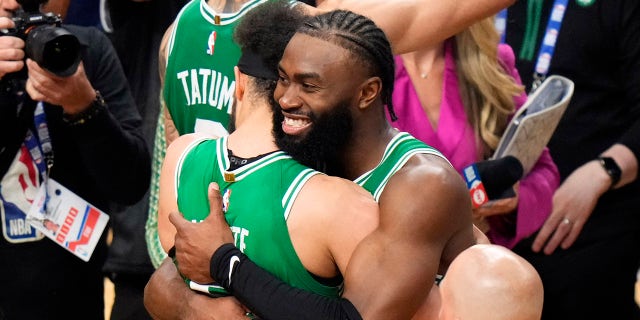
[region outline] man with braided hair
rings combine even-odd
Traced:
[[[380,225],[360,243],[349,262],[342,299],[324,297],[287,286],[259,268],[222,237],[229,231],[220,218],[217,228],[211,225],[194,227],[187,235],[179,233],[176,239],[195,239],[194,234],[201,233],[208,241],[177,248],[179,269],[186,275],[203,279],[215,279],[258,315],[266,319],[429,319],[437,316],[439,295],[434,283],[437,274],[444,274],[450,262],[463,250],[476,243],[471,218],[471,205],[466,187],[460,176],[440,153],[407,134],[394,130],[385,118],[384,106],[393,114],[391,99],[394,77],[393,53],[384,33],[372,20],[353,12],[337,10],[308,19],[297,31],[287,46],[278,67],[279,78],[274,97],[279,104],[274,111],[274,131],[277,145],[302,163],[331,174],[354,180],[373,195],[380,207]]]
[[[358,318],[362,316],[366,318],[409,318],[416,314],[418,308],[422,305],[418,317],[425,316],[427,312],[437,311],[437,307],[430,308],[423,304],[432,286],[433,279],[440,264],[432,262],[444,259],[443,267],[461,250],[474,242],[470,220],[467,221],[464,213],[458,217],[454,214],[450,218],[448,214],[443,220],[436,214],[422,214],[422,209],[430,202],[437,203],[436,210],[440,214],[458,211],[468,212],[470,217],[470,209],[465,187],[461,183],[456,173],[451,169],[446,161],[434,154],[433,150],[423,145],[417,144],[414,139],[405,135],[394,136],[395,132],[384,121],[384,113],[379,109],[379,119],[371,116],[377,107],[382,105],[379,94],[382,86],[389,83],[388,72],[385,76],[371,82],[367,81],[368,85],[362,87],[368,90],[368,98],[361,100],[364,111],[368,114],[367,118],[370,123],[374,118],[384,122],[383,126],[379,121],[375,125],[381,125],[381,130],[376,134],[382,134],[382,138],[387,139],[380,145],[372,146],[384,149],[387,142],[393,142],[388,145],[395,146],[394,142],[400,142],[400,147],[409,152],[409,156],[399,162],[400,170],[390,180],[380,179],[380,173],[389,168],[383,168],[371,177],[369,181],[365,186],[370,188],[379,187],[377,192],[382,209],[388,207],[389,216],[395,216],[401,222],[411,227],[411,218],[422,218],[420,223],[416,223],[414,229],[419,229],[419,233],[405,228],[400,224],[394,225],[393,220],[389,225],[396,236],[400,236],[403,231],[407,233],[405,237],[392,238],[384,239],[386,230],[380,228],[369,237],[373,240],[363,242],[360,256],[364,257],[357,263],[353,262],[357,267],[349,267],[349,270],[360,269],[359,264],[367,264],[365,260],[371,251],[377,251],[372,247],[381,245],[380,239],[403,242],[408,247],[400,248],[399,254],[407,257],[407,259],[389,262],[398,266],[403,266],[397,270],[411,268],[409,277],[404,271],[392,273],[394,277],[400,274],[402,281],[395,281],[393,286],[382,286],[375,279],[381,278],[387,274],[383,273],[394,266],[387,263],[377,270],[371,269],[359,276],[351,276],[348,270],[345,285],[345,299],[325,299],[312,296],[279,285],[277,289],[294,292],[294,299],[288,300],[290,297],[280,300],[282,292],[272,291],[267,287],[263,290],[255,290],[249,293],[249,299],[245,296],[240,298],[253,310],[259,310],[258,314],[267,318],[321,318],[325,319],[340,318]],[[413,49],[411,40],[403,39],[398,30],[409,25],[415,27],[417,23],[416,17],[425,17],[415,12],[419,7],[417,3],[422,1],[405,1],[397,12],[404,12],[407,19],[400,22],[396,19],[387,19],[394,6],[388,6],[388,10],[383,10],[383,3],[376,1],[366,2],[371,9],[372,15],[378,21],[385,21],[383,29],[391,33],[397,53]],[[439,29],[441,33],[435,28],[416,36],[418,42],[436,41],[443,38],[465,26],[476,18],[489,14],[499,6],[498,1],[487,1],[488,6],[479,6],[478,9],[485,12],[470,10],[462,10],[454,14],[446,9],[453,9],[448,5],[439,4],[435,1],[423,1],[434,3],[434,11],[439,12],[451,20],[451,24],[444,28]],[[424,187],[427,183],[431,183],[437,191],[440,186],[444,186],[437,195],[435,191],[431,198],[426,197],[418,203],[400,203],[407,194],[415,193],[415,190],[423,190],[426,194],[431,188]],[[251,265],[248,260],[244,260],[240,263],[226,259],[227,264],[226,271],[233,271],[234,278],[240,274],[253,275],[260,278],[265,274],[258,269],[254,268],[247,272],[238,272],[237,267],[244,268]],[[346,171],[338,170],[339,166],[323,160],[322,167],[332,172],[343,172],[345,177],[357,177],[354,173],[359,171],[363,168],[345,167]],[[422,254],[423,249],[432,249],[419,246],[411,246],[411,236],[415,236],[417,241],[421,245],[434,239],[434,250],[428,250],[428,257]],[[354,141],[361,137],[366,138],[367,144],[381,137],[361,136],[354,139],[353,135],[344,140],[329,140],[334,144],[338,141]],[[297,125],[306,126],[304,118],[289,117],[288,121],[292,128]],[[341,151],[340,160],[344,160],[346,156],[352,159],[360,156],[353,148],[349,154]],[[210,255],[217,246],[209,246],[202,255],[206,261],[207,266]],[[194,279],[211,280],[207,267],[204,274],[193,274]],[[341,82],[339,87],[334,86],[330,89],[335,93],[340,93],[343,98],[353,86],[348,89],[340,91]],[[422,224],[434,224],[433,229],[442,231],[431,233],[429,228],[421,228]],[[216,232],[211,232],[210,225],[199,225],[209,229],[205,232],[204,239],[209,235],[213,236]],[[314,91],[318,88],[301,83],[302,90]],[[228,231],[227,227],[223,223],[219,224],[221,235]],[[267,40],[269,37],[269,30],[255,30],[261,33]],[[336,108],[338,114],[332,119],[346,119],[339,113],[341,108]],[[396,185],[402,185],[402,179],[407,179],[409,183],[403,188]],[[267,302],[252,300],[261,298],[259,296],[270,298]],[[344,102],[343,106],[350,107],[354,101],[339,101]],[[366,280],[375,286],[375,291],[367,287]],[[443,198],[450,208],[443,207],[440,202]],[[314,121],[314,127],[320,127],[321,120]],[[371,63],[373,67],[379,67],[383,65],[378,62]],[[384,39],[382,47],[388,50],[389,46]],[[410,159],[408,164],[403,167],[401,163],[406,159]],[[387,99],[392,88],[389,86],[385,95]],[[197,227],[190,228],[190,234],[197,232]],[[350,78],[351,74],[342,73],[343,78]],[[220,278],[227,287],[229,283],[228,279],[224,280]],[[308,300],[304,301],[295,300],[296,296]],[[385,191],[385,184],[387,190],[392,187],[396,192]],[[240,292],[232,288],[232,292],[241,296]],[[419,19],[422,27],[427,20]],[[265,305],[273,310],[261,310]],[[233,268],[229,268],[229,262],[234,262]],[[381,151],[375,159],[380,161]],[[388,257],[375,257],[384,261]],[[206,312],[200,312],[199,316],[206,316]],[[395,155],[388,160],[398,160]],[[396,248],[394,243],[394,247],[388,248],[389,252]],[[355,166],[359,166],[356,160],[352,162]],[[359,129],[353,131],[360,130],[365,126],[358,125]],[[377,289],[384,288],[388,289],[383,292]],[[289,305],[281,306],[285,302],[290,302]],[[217,268],[218,273],[223,272],[221,268]],[[355,68],[362,67],[361,65],[356,64]],[[362,151],[359,153],[366,153],[371,150]],[[437,184],[428,181],[437,180]],[[386,217],[391,221],[395,217]],[[388,70],[393,70],[392,63]],[[396,208],[392,203],[395,198]],[[430,216],[435,221],[428,221]],[[415,251],[418,255],[410,256]],[[428,267],[426,271],[421,271],[426,266]],[[415,275],[420,279],[415,282]],[[334,121],[323,121],[329,124]],[[359,256],[357,251],[354,260]],[[214,215],[216,207],[213,203]],[[221,252],[224,260],[225,252]],[[419,154],[426,151],[427,155]],[[408,208],[398,208],[402,205]],[[430,274],[421,277],[423,273]],[[374,158],[368,157],[369,162]],[[370,63],[376,59],[369,59]],[[330,148],[325,148],[321,150],[330,150]],[[328,132],[341,132],[329,130]],[[344,125],[349,126],[349,121]],[[192,273],[185,272],[188,276]],[[387,81],[381,81],[383,77]],[[301,127],[299,131],[305,131]],[[437,222],[444,224],[439,226]],[[182,268],[186,264],[180,264]],[[190,310],[197,313],[198,310]],[[343,3],[350,3],[348,0]],[[391,57],[388,61],[393,61]],[[393,73],[391,72],[391,82]],[[282,111],[278,110],[278,115]],[[377,294],[377,298],[372,296]],[[311,54],[314,52],[306,51]]]
[[[206,218],[209,208],[207,193],[210,182],[216,182],[224,193],[225,217],[236,234],[227,240],[233,242],[262,267],[292,285],[328,297],[338,297],[342,287],[342,275],[356,245],[377,226],[378,208],[371,195],[351,181],[324,175],[300,164],[278,149],[271,134],[272,94],[276,84],[277,74],[274,69],[287,41],[280,41],[280,47],[261,41],[262,35],[253,31],[254,27],[272,23],[264,19],[265,15],[280,23],[274,27],[274,37],[291,36],[303,16],[290,9],[286,1],[272,1],[262,5],[260,13],[248,13],[238,27],[235,38],[242,48],[242,54],[235,72],[237,103],[235,107],[237,129],[228,136],[216,139],[192,135],[181,136],[169,147],[162,170],[158,227],[165,249],[173,245],[173,231],[169,219],[179,231],[188,233],[189,228],[196,225],[186,220],[197,220],[206,225],[216,214]],[[148,288],[146,298],[148,309],[157,318],[186,316],[180,309],[172,306],[176,291],[187,288],[181,278],[173,277],[170,282],[154,288],[154,281]],[[217,296],[224,295],[218,286],[188,281],[192,289]],[[212,304],[231,306],[230,314],[244,316],[244,311],[227,298],[214,299]],[[163,269],[176,268],[169,262],[165,262]],[[179,209],[184,218],[174,213]],[[192,304],[181,304],[189,309]]]

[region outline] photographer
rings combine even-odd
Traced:
[[[77,67],[61,72],[36,61],[43,57],[29,57],[23,48],[40,45],[24,35],[20,27],[29,26],[32,20],[10,19],[22,16],[21,5],[26,14],[38,16],[38,6],[47,0],[28,1],[0,0],[0,207],[2,236],[0,240],[0,319],[104,319],[102,266],[106,255],[106,232],[103,233],[89,261],[85,262],[38,232],[26,222],[25,217],[43,180],[49,177],[69,189],[87,202],[106,212],[110,203],[132,204],[142,197],[148,187],[150,175],[150,155],[140,131],[141,121],[117,57],[108,39],[98,29],[72,26],[64,26],[79,42],[80,57]],[[32,148],[26,148],[29,133],[37,134],[44,159],[52,162],[52,166],[44,170]],[[38,101],[42,101],[42,108],[46,117],[44,123],[49,133],[51,149],[48,153],[41,133],[42,123],[35,117]]]

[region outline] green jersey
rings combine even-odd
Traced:
[[[446,160],[442,154],[434,148],[429,146],[405,132],[401,132],[395,136],[388,144],[386,148],[381,161],[375,168],[365,173],[353,181],[372,194],[377,203],[388,181],[398,170],[402,168],[411,157],[416,154],[431,154],[439,156]]]
[[[196,132],[208,132],[220,135],[226,134],[234,101],[235,81],[233,68],[238,62],[241,52],[239,47],[233,40],[233,33],[240,20],[248,11],[267,0],[252,0],[245,3],[240,10],[234,13],[218,13],[209,6],[206,0],[192,0],[181,10],[176,19],[167,46],[168,53],[163,94],[164,101],[180,135]]]
[[[292,286],[326,296],[335,297],[340,293],[341,286],[327,286],[320,283],[306,270],[295,251],[288,232],[287,221],[293,203],[307,181],[313,176],[320,173],[301,165],[282,151],[271,153],[233,170],[228,170],[230,163],[226,137],[215,140],[203,138],[192,143],[185,151],[177,164],[176,177],[177,198],[179,210],[187,220],[202,221],[209,212],[207,193],[209,182],[218,182],[223,198],[223,209],[234,236],[236,246],[258,265]],[[218,293],[217,288],[211,286],[204,288],[210,293]],[[191,287],[204,291],[202,287]]]

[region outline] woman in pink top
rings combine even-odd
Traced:
[[[441,151],[459,172],[468,165],[489,158],[495,150],[509,120],[516,110],[525,102],[526,98],[515,64],[515,59],[512,49],[506,45],[499,44],[499,37],[494,27],[492,18],[477,23],[461,33],[438,45],[395,57],[396,75],[393,102],[398,120],[392,123],[394,127],[406,132]],[[520,240],[532,234],[540,228],[551,211],[553,193],[559,185],[558,171],[546,148],[535,166],[515,187],[516,194],[514,198],[493,201],[473,211],[479,226],[485,231],[492,242],[511,248]]]

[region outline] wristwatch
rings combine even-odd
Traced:
[[[613,158],[604,156],[600,156],[597,158],[600,163],[605,171],[611,179],[611,185],[609,189],[611,189],[620,181],[622,172],[620,168]]]
[[[97,90],[95,90],[96,96],[88,108],[82,111],[77,114],[72,115],[68,115],[63,113],[63,119],[68,125],[73,126],[81,125],[85,123],[95,117],[99,114],[106,110],[106,103],[100,92]]]

